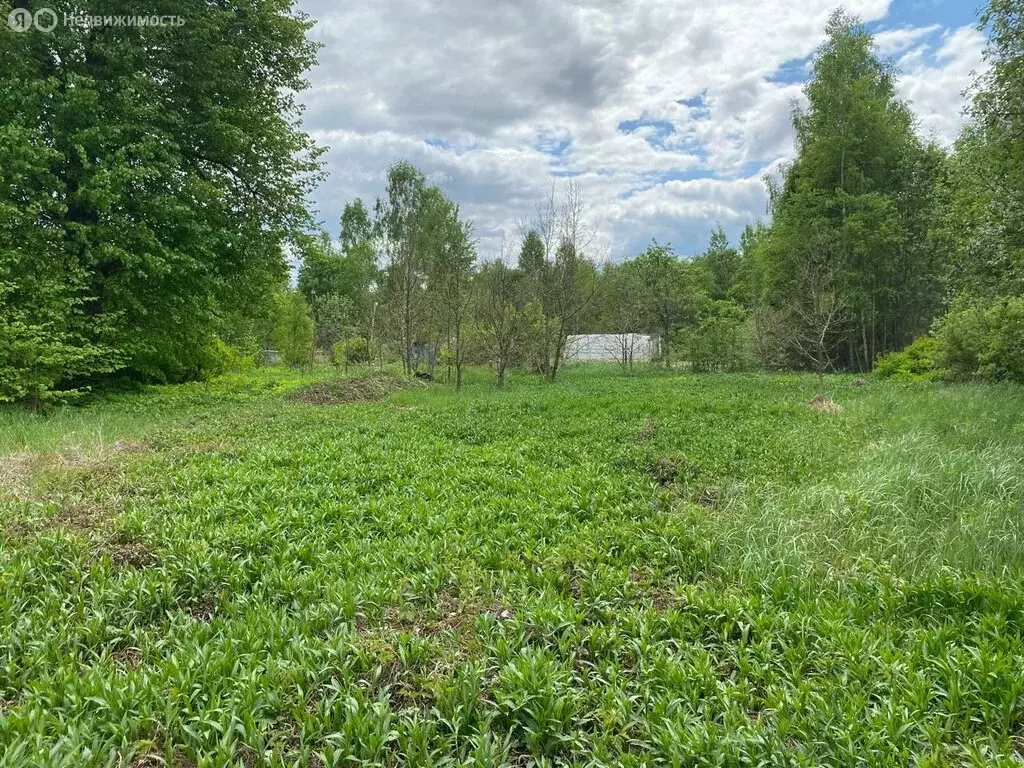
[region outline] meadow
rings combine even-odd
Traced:
[[[909,384],[828,376],[825,388],[840,408],[826,413],[809,407],[818,380],[805,374],[693,375],[592,366],[566,369],[555,384],[519,374],[500,392],[485,371],[470,371],[467,388],[333,381],[334,372],[267,370],[178,387],[156,387],[42,415],[0,411],[0,765],[132,766],[323,765],[611,766],[1020,765],[1024,754],[1024,390],[1013,386]]]

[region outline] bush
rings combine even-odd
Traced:
[[[936,377],[936,370],[935,359],[937,347],[937,342],[935,338],[930,336],[923,336],[914,341],[901,351],[892,352],[879,358],[876,362],[874,371],[877,375],[899,381],[914,381],[932,379]]]
[[[273,342],[285,363],[292,366],[305,365],[311,363],[313,346],[313,325],[309,308],[301,293],[289,290],[279,295],[276,319],[273,334]]]
[[[208,353],[208,363],[205,369],[208,377],[222,374],[229,371],[238,372],[244,372],[254,369],[256,362],[256,355],[250,354],[232,345],[226,343],[218,337],[214,341]]]
[[[349,339],[337,342],[333,347],[332,363],[337,366],[369,362],[370,357],[370,349],[368,340],[363,337],[354,337]]]
[[[693,329],[686,336],[693,371],[720,371],[731,372],[751,369],[754,364],[753,324],[747,317],[744,309],[731,301],[716,301],[713,305],[709,314]]]
[[[1024,382],[1024,297],[997,299],[990,304],[973,304],[961,303],[936,323],[935,332],[937,341],[936,362],[948,378],[956,380],[1009,381]]]

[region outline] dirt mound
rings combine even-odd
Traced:
[[[821,395],[817,395],[810,401],[810,406],[812,410],[823,413],[835,413],[840,410],[840,406],[831,399]]]
[[[348,379],[341,379],[319,382],[300,388],[291,394],[292,399],[311,404],[326,405],[379,400],[396,391],[413,386],[422,386],[421,382],[389,374],[378,374],[372,376]]]

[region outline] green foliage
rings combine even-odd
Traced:
[[[748,370],[754,366],[751,324],[745,310],[734,302],[722,300],[713,302],[696,327],[686,333],[686,347],[689,351],[690,362],[694,371],[705,372],[711,371],[730,372]]]
[[[356,310],[350,299],[343,295],[317,295],[311,306],[311,312],[314,325],[314,343],[317,348],[328,350],[332,349],[335,343],[359,327],[356,317]]]
[[[941,232],[953,251],[947,283],[956,296],[949,313],[937,323],[938,361],[948,377],[961,380],[1024,380],[1024,325],[1022,307],[1024,292],[1024,155],[1019,151],[1024,119],[1018,106],[1024,96],[1021,74],[1024,69],[1024,26],[1021,21],[1024,5],[1020,0],[992,0],[982,15],[981,25],[988,35],[985,55],[987,66],[975,84],[970,121],[955,147],[946,184]]]
[[[827,25],[827,39],[815,55],[812,78],[805,88],[808,105],[794,114],[797,155],[779,182],[769,184],[773,219],[769,234],[757,247],[763,302],[784,314],[793,314],[793,306],[804,296],[799,279],[809,265],[833,278],[837,298],[849,309],[848,321],[833,330],[836,364],[868,371],[876,356],[901,347],[926,331],[941,305],[945,253],[942,239],[931,236],[937,221],[937,181],[943,177],[945,153],[917,138],[910,109],[897,97],[893,70],[876,55],[870,33],[858,20],[837,12]]]
[[[8,310],[0,321],[0,401],[22,401],[30,407],[37,408],[44,404],[68,399],[80,394],[80,388],[68,386],[73,376],[82,376],[115,370],[117,358],[107,350],[87,343],[61,330],[55,323],[26,323]]]
[[[341,231],[340,235],[342,252],[348,256],[352,255],[355,250],[370,244],[374,235],[374,223],[363,201],[358,197],[345,205],[341,218]]]
[[[938,343],[934,336],[921,336],[902,350],[893,352],[883,356],[876,361],[874,373],[884,378],[890,378],[897,381],[917,381],[933,379],[937,376],[936,358],[938,354]]]
[[[511,366],[524,363],[529,357],[530,350],[537,350],[543,346],[539,341],[544,325],[541,308],[536,304],[530,304],[529,290],[535,283],[522,267],[513,268],[500,261],[484,263],[475,276],[473,318],[468,334],[473,356],[477,361],[491,365],[495,370],[499,388],[505,385],[507,371]]]
[[[692,268],[680,260],[668,244],[660,244],[655,241],[642,253],[636,257],[634,266],[640,284],[643,288],[643,314],[645,327],[659,335],[662,340],[662,352],[665,364],[670,366],[673,347],[678,345],[678,333],[680,326],[692,324],[696,318],[699,306],[706,299],[698,289],[699,281]]]
[[[22,348],[3,360],[13,382],[5,396],[34,397],[89,381],[117,366],[136,379],[177,380],[200,376],[223,313],[264,302],[285,275],[284,245],[296,241],[310,220],[304,203],[319,174],[318,150],[297,126],[301,109],[294,95],[305,88],[304,73],[315,61],[316,44],[306,39],[309,22],[286,3],[229,4],[194,4],[178,10],[189,19],[186,26],[150,26],[94,31],[60,23],[47,34],[19,34],[0,24],[0,289],[5,295],[0,323]],[[56,13],[132,15],[140,9],[123,0],[101,3],[85,1]]]
[[[370,360],[370,348],[369,341],[363,337],[353,337],[333,344],[332,363],[337,366],[366,363]]]
[[[310,364],[313,350],[313,324],[309,307],[301,293],[289,290],[282,293],[278,298],[277,311],[272,339],[275,347],[286,364],[294,366]]]
[[[613,366],[567,369],[554,384],[523,376],[502,393],[486,371],[469,371],[465,391],[410,387],[379,401],[325,407],[282,395],[312,375],[346,386],[338,372],[274,369],[105,399],[86,408],[57,408],[51,416],[0,410],[0,462],[26,471],[1,473],[0,749],[10,765],[210,764],[579,765],[1014,765],[1024,711],[1019,661],[1024,655],[1024,535],[1018,522],[1024,487],[1024,392],[1011,386],[897,387],[882,379],[852,390],[847,376],[826,378],[843,409],[824,415],[807,407],[816,385],[811,376],[680,375],[649,368],[627,379]]]
[[[963,380],[1008,381],[1024,382],[1024,296],[1005,299],[998,299],[991,303],[960,303],[936,323],[935,334],[937,339],[936,362],[950,378]]]
[[[696,261],[697,266],[706,271],[708,297],[714,301],[725,300],[730,296],[734,286],[740,278],[741,257],[737,250],[731,247],[723,230],[719,227],[713,231],[707,250]]]
[[[952,172],[948,181],[948,207],[944,217],[945,233],[954,246],[954,259],[950,286],[960,294],[981,299],[1024,295],[1024,154],[1019,150],[1024,121],[1019,105],[1024,101],[1024,26],[1021,22],[1024,6],[1023,0],[991,0],[982,14],[981,25],[987,35],[985,57],[987,66],[975,84],[971,109],[971,121],[955,147]]]
[[[0,126],[0,401],[22,400],[32,407],[73,396],[87,375],[110,372],[123,362],[117,351],[96,340],[105,324],[88,316],[88,271],[64,253],[60,230],[40,224],[63,216],[67,210],[60,197],[60,184],[50,171],[61,155],[48,147],[40,127],[21,125],[12,120]],[[5,80],[0,78],[0,114],[9,115],[2,108],[18,94],[4,91]],[[0,29],[0,48],[13,33],[4,27]],[[0,65],[9,59],[10,52],[0,50]]]
[[[255,368],[259,357],[258,353],[246,351],[230,345],[218,338],[215,345],[217,357],[220,361],[220,369],[216,371],[211,371],[211,374],[220,374],[228,372],[247,373]]]
[[[297,283],[298,288],[312,308],[317,329],[316,347],[327,349],[343,335],[346,328],[363,327],[368,323],[371,304],[370,288],[378,278],[377,256],[369,239],[353,240],[351,238],[369,236],[355,223],[349,222],[350,231],[343,241],[343,249],[339,251],[326,234],[305,243]],[[361,203],[357,200],[363,215],[367,215]],[[346,207],[349,217],[355,216]]]
[[[543,275],[547,265],[544,243],[536,230],[531,229],[524,237],[518,259],[518,267],[525,275],[535,278]]]

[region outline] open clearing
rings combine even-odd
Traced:
[[[495,392],[481,371],[462,394],[427,386],[398,389],[377,400],[334,404],[295,394],[296,375],[268,373],[123,397],[44,418],[0,413],[0,758],[6,765],[626,765],[1019,765],[1024,753],[1024,391],[1013,387],[905,385],[832,376],[826,386],[837,409],[813,410],[816,380],[809,376],[681,376],[652,371],[632,377],[598,367],[570,369],[553,385],[517,376],[507,392]]]

